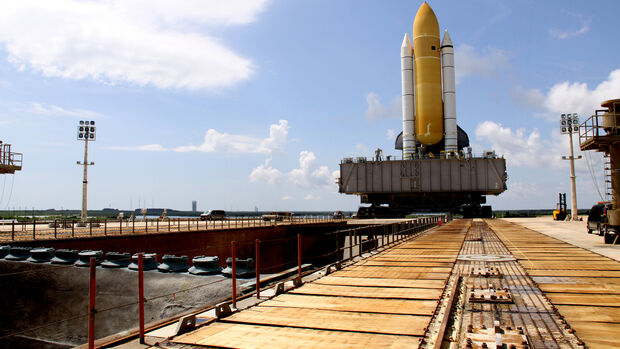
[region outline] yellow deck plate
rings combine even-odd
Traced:
[[[339,276],[350,277],[373,278],[387,278],[410,279],[442,280],[447,280],[449,273],[436,273],[414,272],[407,272],[395,270],[388,269],[383,271],[353,270],[346,269],[337,272],[333,275]]]
[[[611,271],[620,271],[620,263],[614,262],[595,262],[591,263],[585,262],[577,262],[570,261],[558,262],[532,261],[532,262],[536,269],[542,269],[565,270],[588,270]],[[529,263],[525,260],[520,260],[527,265]]]
[[[557,308],[562,316],[578,319],[580,318],[595,322],[601,322],[620,323],[620,310],[615,307],[598,307],[584,306],[562,305],[558,305]]]
[[[295,328],[285,327],[215,323],[174,339],[174,342],[195,345],[250,349],[255,348],[326,348],[330,349],[339,348],[418,348],[419,337],[348,332],[344,331],[331,331]]]
[[[370,313],[342,312],[301,308],[285,308],[257,306],[231,316],[225,319],[226,322],[240,322],[252,324],[278,325],[283,326],[312,328],[313,329],[342,330],[379,333],[421,336],[425,333],[424,329],[430,324],[431,316],[421,316],[386,314]]]
[[[330,275],[319,279],[313,282],[315,284],[335,285],[356,286],[392,287],[430,288],[443,289],[445,282],[442,280],[420,280],[402,279],[380,278],[368,278],[346,277],[335,276]]]
[[[426,315],[432,315],[437,305],[437,301],[425,300],[385,299],[357,298],[349,297],[312,296],[308,295],[283,294],[271,300],[261,303],[261,306],[286,307],[317,309],[329,310],[367,312],[395,314]]]
[[[578,305],[601,306],[617,307],[617,309],[620,313],[620,295],[598,294],[590,294],[586,295],[582,294],[560,293],[547,293],[547,296],[553,304],[560,305]]]
[[[429,299],[436,300],[440,299],[442,293],[442,289],[408,288],[386,287],[368,287],[350,286],[326,285],[311,283],[300,288],[291,290],[290,293],[297,294],[320,295],[345,296],[350,297],[385,298],[412,299]]]
[[[409,273],[421,272],[430,273],[450,273],[452,267],[411,267],[383,266],[372,266],[360,265],[358,264],[346,269],[360,271],[358,270],[367,271],[401,271]]]
[[[530,264],[526,262],[521,262],[523,266],[527,269],[527,273],[531,276],[565,276],[588,277],[592,278],[597,277],[609,277],[620,278],[620,271],[607,271],[585,270],[555,270],[532,268]]]
[[[613,294],[620,295],[620,285],[612,286],[614,285],[588,284],[561,284],[551,283],[547,284],[543,283],[539,283],[538,285],[540,289],[544,292],[559,293],[566,293],[589,294]]]
[[[616,349],[620,347],[620,324],[616,323],[591,322],[589,321],[570,321],[571,327],[576,331],[576,335],[587,344],[589,348]]]
[[[367,261],[363,261],[356,264],[358,265],[369,266],[377,266],[400,267],[442,267],[451,268],[454,263],[448,262],[426,262],[414,261],[416,262],[410,261],[382,261],[371,260]]]
[[[396,254],[379,254],[381,255],[374,256],[367,259],[367,260],[380,261],[395,261],[406,262],[410,261],[415,262],[454,262],[456,259],[456,257],[438,257],[416,256],[411,256]]]

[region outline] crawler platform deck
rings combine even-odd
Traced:
[[[409,348],[438,348],[451,342],[453,348],[620,348],[620,263],[505,221],[457,220],[411,239],[341,270],[185,334],[159,344],[164,348],[200,348],[205,347],[250,348],[278,347],[297,348],[349,348],[372,347]]]

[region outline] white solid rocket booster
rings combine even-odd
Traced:
[[[414,79],[413,64],[413,49],[408,35],[405,34],[401,48],[401,63],[402,99],[402,112],[403,132],[402,136],[403,144],[403,159],[412,159],[416,152],[415,129],[414,100],[414,87],[413,83]]]
[[[443,82],[443,97],[445,144],[445,150],[448,154],[451,152],[457,152],[457,123],[456,119],[455,78],[454,55],[454,48],[447,29],[441,43],[441,62]]]

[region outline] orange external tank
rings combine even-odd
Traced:
[[[430,6],[425,1],[420,7],[416,15],[413,26],[413,38],[415,82],[415,95],[416,135],[419,142],[426,145],[436,144],[443,139],[443,113],[440,44],[439,24],[436,17]]]

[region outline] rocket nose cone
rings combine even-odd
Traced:
[[[439,27],[437,19],[435,14],[431,7],[425,2],[420,6],[418,11],[414,20],[413,28],[414,38],[419,35],[435,35],[439,36]]]
[[[441,47],[448,46],[452,46],[453,44],[448,31],[446,28],[444,35],[444,36],[441,43]]]
[[[412,49],[412,47],[410,39],[407,33],[406,35],[405,33],[401,47],[404,48],[408,49]]]

